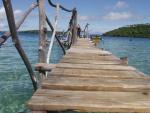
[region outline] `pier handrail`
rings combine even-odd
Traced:
[[[57,4],[56,14],[55,18],[54,29],[53,34],[52,34],[50,43],[47,55],[46,63],[50,64],[49,63],[50,58],[51,54],[51,51],[54,43],[54,39],[56,34],[57,27],[59,14],[59,4]]]
[[[5,32],[0,38],[0,46],[11,36],[12,36],[12,40],[25,65],[27,69],[29,74],[32,81],[33,86],[36,91],[37,87],[37,81],[33,70],[32,69],[31,63],[30,63],[26,54],[21,45],[18,35],[17,31],[23,23],[32,10],[38,6],[39,12],[39,52],[39,63],[49,63],[49,61],[51,54],[52,47],[54,42],[54,38],[56,38],[57,41],[60,46],[61,47],[64,54],[66,53],[65,49],[63,45],[59,39],[56,33],[57,22],[58,20],[58,14],[56,17],[55,21],[55,25],[53,26],[49,20],[47,16],[44,8],[45,0],[37,0],[37,3],[32,4],[29,8],[23,15],[20,20],[16,23],[15,22],[14,14],[13,13],[13,9],[11,4],[11,0],[2,0],[3,2],[7,17],[10,32]],[[59,9],[61,9],[67,12],[71,12],[72,14],[69,24],[69,35],[66,36],[70,38],[68,40],[68,44],[70,49],[71,45],[75,43],[77,39],[77,13],[76,8],[74,8],[71,10],[70,10],[66,8],[61,5],[56,5],[51,2],[51,0],[48,0],[48,2],[52,7],[56,7],[58,12]],[[46,52],[47,48],[46,45],[46,40],[47,30],[46,23],[48,24],[52,32],[52,37],[50,43],[49,50],[46,56]],[[46,72],[44,71],[39,71],[40,73],[40,75],[46,74]]]
[[[55,33],[55,37],[61,48],[64,54],[66,54],[66,53],[65,49],[63,45],[60,41],[56,34]],[[46,14],[46,19],[47,23],[52,31],[53,34],[54,29],[52,25],[47,16]]]
[[[88,22],[85,26],[84,31],[83,29],[84,34],[85,35],[83,36],[88,38],[89,33],[88,29],[89,31],[88,27],[89,25]]]
[[[63,10],[67,12],[73,12],[73,9],[70,10],[66,8],[61,5],[59,7]],[[58,6],[54,4],[54,2],[53,4],[51,0],[48,0],[48,1],[51,6],[56,8]]]

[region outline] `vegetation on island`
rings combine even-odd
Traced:
[[[126,37],[139,37],[146,38],[150,38],[150,24],[148,23],[146,24],[138,24],[130,25],[123,27],[121,27],[117,29],[115,29],[111,31],[104,33],[103,36],[111,36]]]
[[[21,31],[18,31],[19,34],[25,34],[23,33],[28,34],[39,34],[39,30],[25,30]],[[65,32],[59,31],[57,31],[56,34],[59,35],[63,34]],[[53,32],[48,30],[47,33],[49,35],[53,34],[51,33]],[[0,31],[0,34],[2,34],[6,32],[7,31]]]

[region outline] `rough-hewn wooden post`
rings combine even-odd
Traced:
[[[45,9],[44,8],[45,0],[39,0],[39,31],[40,29],[39,34],[39,63],[45,63],[46,61],[46,20]]]
[[[32,69],[32,67],[22,47],[19,40],[16,28],[15,20],[14,18],[13,9],[11,3],[11,1],[9,0],[3,0],[3,2],[5,9],[7,17],[9,27],[12,38],[13,43],[21,57],[29,73],[33,84],[35,91],[37,88],[37,83],[34,73]]]
[[[77,40],[77,13],[76,8],[74,8],[73,13],[73,25],[72,38],[72,44],[74,44]]]
[[[84,29],[84,38],[88,38],[88,28],[89,24],[87,23]]]
[[[74,26],[75,38],[75,43],[77,40],[77,10],[75,8],[75,11],[74,22]]]

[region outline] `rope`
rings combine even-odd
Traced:
[[[62,44],[56,34],[55,37],[57,41],[62,49],[63,53],[66,54],[65,48],[64,48],[63,44]],[[47,16],[46,15],[46,20],[49,26],[53,33],[54,29],[52,25]]]
[[[56,34],[57,25],[58,21],[59,11],[60,6],[59,8],[59,4],[57,4],[56,14],[55,18],[54,29],[51,39],[48,51],[46,63],[50,64],[49,63],[50,58],[53,45],[55,36]]]
[[[67,12],[72,12],[73,10],[74,9],[70,10],[66,8],[61,5],[59,5],[59,7],[63,10]],[[48,1],[51,6],[56,8],[58,6],[56,5],[54,4],[50,1],[52,0],[48,0]]]

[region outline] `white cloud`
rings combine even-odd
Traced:
[[[78,18],[80,21],[89,21],[99,19],[95,16],[89,16],[83,15],[79,15]]]
[[[80,18],[78,19],[84,21],[89,20],[89,17],[87,16],[81,16],[77,17]]]
[[[4,29],[4,24],[2,23],[0,23],[0,29],[1,31],[3,27]]]
[[[23,15],[23,11],[22,10],[18,10],[18,9],[14,11],[14,15],[17,17],[18,16],[22,16]]]
[[[128,19],[138,17],[136,16],[130,12],[111,12],[106,15],[102,17],[104,18],[102,19],[107,20],[113,20],[111,21],[116,20],[127,20]]]
[[[115,8],[124,8],[128,6],[126,2],[122,1],[118,1],[115,6]]]
[[[5,11],[4,7],[0,7],[0,21],[4,20],[5,19],[6,19]]]
[[[0,7],[0,30],[6,29],[5,28],[7,25],[7,20],[5,11],[4,7]],[[23,15],[23,11],[21,10],[18,9],[14,10],[14,15],[16,20],[17,20]]]

